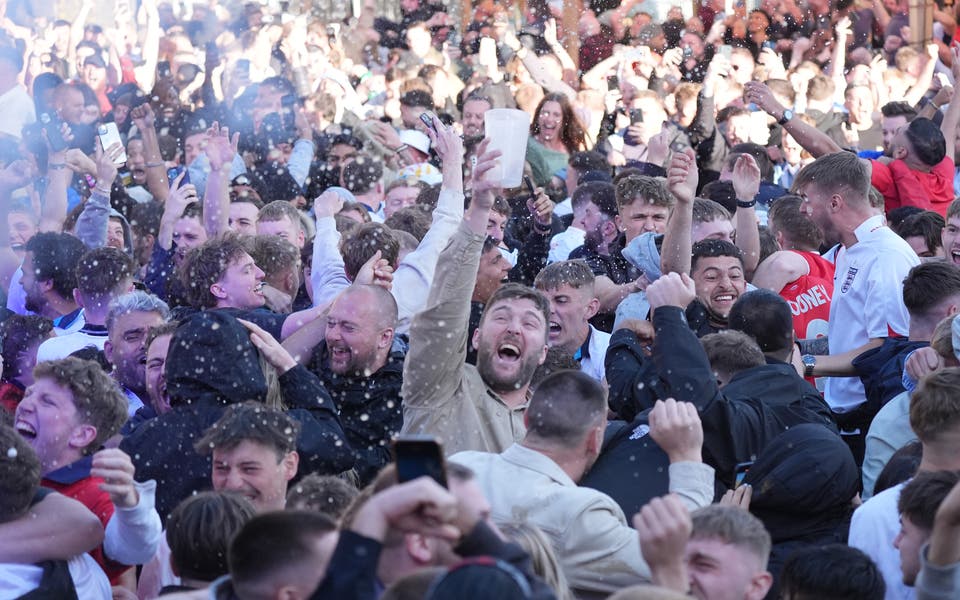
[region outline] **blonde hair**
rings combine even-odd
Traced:
[[[527,523],[511,522],[498,525],[502,533],[524,548],[530,556],[534,573],[540,577],[554,590],[557,600],[573,600],[574,598],[564,573],[557,558],[551,543],[543,532],[538,527]]]

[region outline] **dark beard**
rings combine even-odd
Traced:
[[[494,353],[491,347],[485,347],[481,346],[478,350],[476,366],[483,382],[495,392],[501,394],[517,390],[529,384],[538,365],[537,356],[520,357],[521,367],[516,377],[508,380],[500,378],[491,366],[494,358]]]

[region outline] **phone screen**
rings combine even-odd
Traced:
[[[443,454],[439,442],[431,436],[400,436],[394,440],[393,444],[398,480],[401,483],[413,480],[423,476],[429,476],[442,486],[447,487]]]
[[[743,482],[747,473],[750,469],[753,464],[753,460],[748,462],[740,463],[735,466],[735,488],[740,486]]]
[[[98,128],[98,135],[104,152],[115,143],[122,143],[116,123],[110,122],[102,124]],[[127,156],[125,150],[114,160],[114,164],[121,165],[127,163]]]

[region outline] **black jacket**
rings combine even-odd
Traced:
[[[622,329],[613,332],[605,358],[605,369],[609,392],[609,407],[617,414],[618,418],[628,422],[633,420],[641,411],[652,408],[657,399],[665,399],[671,396],[670,389],[666,382],[660,378],[658,365],[648,354],[635,335],[629,330]],[[711,333],[716,333],[720,330],[710,322],[709,316],[704,306],[695,299],[682,314],[687,326],[698,338]],[[669,337],[662,337],[658,327],[657,333],[658,339],[669,339]]]
[[[173,410],[143,424],[121,442],[120,448],[132,457],[138,480],[156,479],[157,485],[156,508],[164,520],[180,501],[196,491],[210,489],[211,461],[209,455],[201,455],[194,450],[194,444],[212,424],[219,419],[227,405],[248,400],[264,401],[267,387],[253,346],[245,329],[231,316],[221,311],[203,311],[186,319],[174,333],[166,366],[168,384]],[[354,459],[330,397],[317,378],[304,367],[297,366],[279,376],[279,386],[290,416],[301,423],[301,431],[297,446],[301,473],[317,472],[332,474],[353,468]]]
[[[401,397],[402,374],[405,354],[401,352],[391,353],[386,364],[379,370],[367,377],[334,374],[329,368],[329,353],[324,340],[315,349],[310,369],[320,377],[337,408],[344,432],[356,458],[355,468],[363,485],[370,482],[383,467],[391,461],[390,439],[401,431],[403,421]]]
[[[763,522],[773,541],[768,568],[778,583],[783,564],[792,553],[807,546],[847,542],[847,533],[852,512],[851,501],[860,487],[859,471],[849,448],[837,434],[817,425],[803,424],[792,428],[774,439],[762,450],[744,478],[744,483],[753,487],[750,511]],[[777,598],[777,584],[766,598]]]
[[[887,337],[880,347],[871,349],[857,356],[852,363],[865,388],[866,402],[853,411],[854,414],[844,415],[844,419],[851,419],[851,426],[868,427],[873,418],[882,407],[894,397],[905,391],[902,381],[906,358],[909,353],[919,348],[929,346],[929,342],[921,341],[912,341],[903,337]]]
[[[733,487],[734,469],[738,463],[750,461],[774,438],[787,429],[805,423],[819,424],[836,433],[829,408],[815,388],[800,377],[791,365],[775,362],[739,372],[721,391],[698,339],[688,326],[683,311],[674,307],[660,307],[654,312],[653,321],[657,335],[651,358],[662,385],[661,390],[677,400],[691,402],[697,406],[704,429],[703,460],[716,469],[718,480],[728,487]],[[621,373],[620,390],[625,387]]]

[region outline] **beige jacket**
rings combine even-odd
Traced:
[[[650,569],[642,558],[637,532],[629,526],[622,510],[614,500],[598,490],[578,486],[551,458],[516,443],[501,453],[463,452],[450,457],[451,461],[473,469],[482,490],[492,507],[492,518],[498,522],[530,523],[540,528],[551,541],[559,561],[572,589],[579,595],[608,594],[627,586],[651,580]],[[669,465],[670,492],[676,493],[690,510],[711,504],[714,492],[714,470],[703,463],[682,462]]]
[[[462,222],[438,258],[436,270],[425,309],[413,318],[410,328],[410,348],[405,361],[401,394],[403,399],[403,434],[428,434],[440,437],[447,455],[466,450],[500,452],[524,437],[526,431],[523,421],[524,406],[511,409],[483,382],[476,368],[465,363],[471,300],[485,236],[473,232]]]

